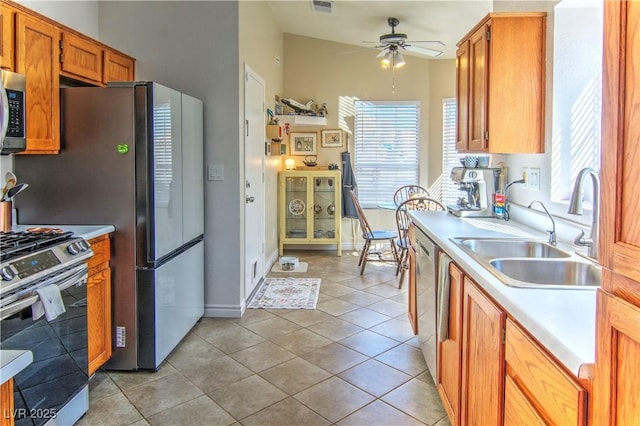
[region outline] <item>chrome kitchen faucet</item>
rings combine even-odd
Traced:
[[[591,168],[583,168],[577,176],[572,194],[568,213],[575,215],[583,215],[583,182],[587,175],[590,175],[592,179],[593,192],[592,223],[589,237],[585,239],[585,232],[583,231],[574,239],[574,244],[587,247],[587,256],[596,260],[598,259],[599,212],[600,179],[597,171]]]

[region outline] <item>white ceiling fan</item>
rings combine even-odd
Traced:
[[[396,33],[395,28],[400,22],[396,17],[389,17],[386,21],[391,28],[391,33],[381,35],[378,42],[370,42],[366,41],[363,43],[377,43],[376,48],[382,49],[378,56],[382,58],[381,65],[386,68],[389,67],[398,68],[406,64],[401,51],[406,50],[421,55],[432,57],[437,57],[443,53],[438,50],[414,45],[414,43],[435,43],[444,46],[441,41],[431,40],[415,41],[407,40],[407,35],[403,33]]]

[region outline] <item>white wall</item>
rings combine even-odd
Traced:
[[[239,7],[239,42],[241,69],[244,62],[248,65],[265,80],[265,107],[274,111],[275,95],[281,95],[283,83],[283,61],[284,57],[283,34],[275,20],[267,3],[262,1],[241,1]],[[282,158],[278,156],[265,156],[265,243],[266,269],[270,268],[272,262],[278,258],[277,203],[278,184],[277,180]],[[244,95],[241,87],[240,102],[243,108]]]
[[[58,22],[93,38],[98,39],[99,30],[98,23],[98,1],[31,1],[17,0],[17,2],[33,10]]]
[[[241,107],[239,103],[238,1],[157,1],[153,2],[141,1],[100,1],[100,40],[136,58],[136,79],[153,80],[201,99],[204,103],[204,152],[203,165],[215,163],[224,165],[225,175],[223,181],[205,181],[205,315],[238,316],[241,302],[241,274],[243,269],[240,236],[240,181],[241,174],[240,139],[240,125]]]

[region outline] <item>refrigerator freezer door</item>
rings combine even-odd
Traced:
[[[138,271],[138,297],[139,305],[138,328],[139,337],[138,344],[138,368],[143,369],[151,369],[156,370],[167,356],[204,314],[204,242],[200,240],[185,251],[155,269]]]
[[[151,127],[147,130],[152,148],[148,154],[152,169],[147,172],[151,174],[152,181],[146,184],[154,186],[148,189],[153,195],[151,202],[153,213],[151,220],[147,221],[147,240],[150,244],[147,253],[147,262],[155,262],[180,247],[184,244],[183,229],[182,205],[183,201],[182,162],[182,130],[181,93],[154,83],[152,83],[152,110],[147,112],[152,114]]]
[[[201,100],[182,94],[182,154],[183,186],[183,232],[184,244],[204,234],[204,190],[203,137],[203,104]]]

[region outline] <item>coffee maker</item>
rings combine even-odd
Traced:
[[[461,217],[494,217],[492,198],[499,181],[500,172],[500,168],[476,168],[454,167],[451,173],[451,178],[458,186],[462,194],[458,199],[456,204],[451,204],[447,205],[447,210],[454,215]]]

